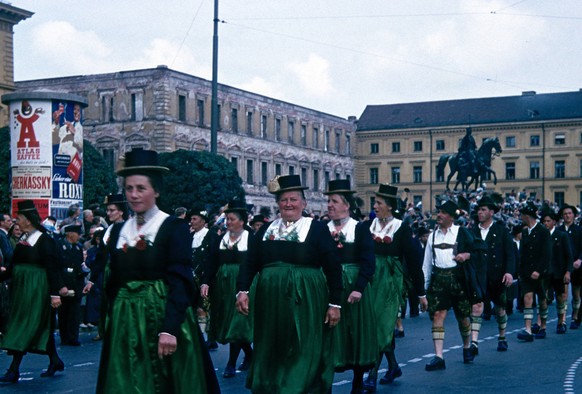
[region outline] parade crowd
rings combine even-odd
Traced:
[[[19,201],[15,219],[8,214],[0,215],[0,332],[0,346],[13,359],[0,381],[6,384],[19,382],[21,364],[27,352],[47,354],[50,363],[41,376],[48,379],[66,368],[56,346],[79,346],[79,329],[96,328],[95,341],[103,341],[96,393],[220,393],[220,388],[209,352],[228,343],[229,353],[227,364],[218,368],[224,378],[232,378],[239,371],[247,371],[246,387],[254,393],[330,393],[335,372],[353,371],[352,394],[375,392],[378,384],[388,385],[403,374],[396,357],[396,338],[404,335],[402,320],[407,311],[410,317],[429,312],[435,356],[425,366],[426,371],[444,370],[445,319],[452,308],[463,341],[462,362],[472,364],[479,353],[479,334],[483,320],[495,319],[499,331],[497,352],[511,350],[505,334],[509,313],[523,312],[524,326],[517,339],[527,342],[545,338],[550,331],[560,335],[581,325],[582,237],[577,206],[540,201],[522,191],[504,196],[481,189],[469,193],[448,192],[438,197],[435,212],[424,211],[421,205],[409,202],[407,190],[380,183],[370,216],[362,216],[357,197],[348,180],[331,180],[327,186],[327,212],[321,217],[310,214],[299,175],[278,176],[267,185],[278,206],[273,220],[263,215],[252,215],[244,199],[234,199],[216,213],[203,206],[177,209],[169,215],[155,205],[163,189],[163,176],[169,169],[158,165],[156,152],[137,149],[126,153],[124,166],[116,172],[123,180],[123,193],[106,196],[103,204],[82,211],[74,204],[60,224],[54,217],[41,218],[32,201]],[[557,326],[548,327],[548,304],[556,301]],[[384,357],[389,365],[384,377],[377,374]],[[569,291],[572,297],[571,314],[567,304]]]

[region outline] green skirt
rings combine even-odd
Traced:
[[[335,360],[335,370],[340,371],[352,369],[356,366],[365,367],[371,367],[375,365],[378,357],[378,353],[376,321],[370,291],[370,285],[367,286],[359,302],[352,304],[347,302],[348,296],[352,292],[361,267],[357,264],[342,264],[342,272],[343,285],[341,319],[338,325],[333,330],[333,345]]]
[[[44,268],[36,265],[16,264],[14,268],[10,285],[12,304],[6,331],[1,340],[0,348],[8,350],[23,352],[46,353],[49,336],[52,335],[51,328],[51,301],[47,275]]]
[[[185,320],[177,337],[177,350],[173,355],[160,360],[158,356],[158,334],[161,330],[164,321],[167,292],[167,287],[161,279],[152,281],[131,281],[120,289],[113,303],[110,317],[107,321],[98,377],[97,393],[141,393],[194,393],[205,394],[207,390],[200,342],[195,314],[192,308],[188,309]]]
[[[377,325],[377,339],[380,352],[385,352],[391,349],[391,345],[395,326],[402,298],[403,288],[403,276],[401,264],[397,257],[389,256],[376,255],[376,268],[374,276],[371,283],[371,289]]]
[[[252,315],[245,316],[237,312],[235,308],[236,298],[236,282],[239,270],[239,264],[224,264],[220,266],[211,290],[211,301],[209,339],[223,344],[228,343],[251,343],[253,340],[253,320]],[[250,297],[253,299],[251,291]]]
[[[254,316],[255,320],[254,345],[254,354],[246,385],[254,394],[294,393],[327,393],[333,380],[332,330],[324,324],[328,303],[328,291],[325,277],[321,269],[278,262],[266,265],[262,270],[256,285]]]

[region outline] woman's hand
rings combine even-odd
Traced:
[[[166,333],[160,333],[158,343],[158,355],[161,360],[163,357],[170,356],[176,351],[177,347],[177,341],[176,337],[170,334]]]
[[[200,292],[201,296],[205,299],[208,298],[209,290],[209,285],[205,284],[202,284],[200,287]]]
[[[352,291],[349,295],[347,301],[348,303],[352,304],[356,303],[360,301],[363,294],[357,291]]]
[[[340,308],[333,306],[329,306],[326,314],[326,318],[324,322],[325,324],[329,324],[330,327],[335,327],[339,322],[341,314],[340,309]]]
[[[51,296],[51,307],[55,309],[59,307],[60,307],[61,303],[61,298],[58,296]]]
[[[247,315],[249,314],[249,298],[247,293],[240,292],[237,296],[236,302],[235,306],[238,312],[246,316]]]
[[[85,286],[82,291],[83,293],[84,294],[85,294],[89,293],[93,285],[93,283],[92,282],[88,282]]]

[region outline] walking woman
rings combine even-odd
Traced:
[[[354,196],[355,191],[351,190],[349,180],[330,180],[327,193],[328,199],[328,214],[331,220],[328,224],[328,228],[336,244],[342,263],[342,277],[344,290],[341,297],[342,319],[333,332],[336,372],[343,372],[349,369],[354,369],[351,394],[359,394],[364,392],[363,385],[363,374],[375,366],[378,355],[376,331],[376,321],[374,313],[369,283],[372,279],[375,269],[374,245],[368,229],[365,224],[354,219],[349,215],[356,207]]]
[[[254,393],[276,394],[297,393],[327,393],[331,386],[333,375],[332,332],[340,318],[341,286],[341,267],[336,246],[325,224],[302,215],[307,203],[299,175],[279,176],[269,184],[269,192],[274,193],[282,217],[262,227],[253,239],[248,264],[241,265],[238,282],[237,310],[244,314],[254,313],[254,355],[247,381],[247,387]],[[255,274],[259,272],[254,299],[254,310],[250,312],[249,291]]]
[[[377,333],[379,356],[376,366],[370,373],[364,384],[364,388],[369,391],[376,391],[377,372],[383,356],[387,359],[389,368],[384,377],[380,380],[380,384],[390,384],[402,374],[395,355],[394,329],[402,299],[404,282],[404,264],[412,280],[416,294],[419,298],[423,311],[426,310],[427,303],[424,288],[424,279],[422,271],[423,251],[419,242],[412,237],[412,229],[393,215],[398,208],[397,187],[385,184],[381,184],[375,198],[374,209],[377,218],[367,222],[374,244],[376,263],[375,275],[371,287],[377,324]]]
[[[125,222],[114,225],[107,244],[110,252],[110,274],[105,286],[109,306],[101,357],[97,387],[97,393],[217,393],[219,389],[213,367],[197,324],[194,309],[196,294],[190,263],[190,239],[186,223],[160,210],[156,204],[162,185],[162,174],[169,170],[158,165],[157,152],[138,149],[126,153],[124,166],[116,172],[124,178],[123,185],[127,202],[136,215]]]
[[[64,371],[64,363],[58,356],[53,333],[56,321],[55,311],[61,304],[60,295],[66,295],[68,291],[60,274],[58,263],[58,251],[55,241],[48,235],[42,225],[39,213],[31,200],[18,201],[17,223],[25,234],[17,244],[14,250],[13,263],[6,271],[0,272],[0,280],[11,279],[10,286],[12,304],[7,329],[1,340],[0,348],[7,350],[13,357],[12,362],[5,375],[0,378],[0,382],[18,383],[20,363],[27,352],[46,354],[49,356],[49,367],[40,377],[53,377],[57,371]]]
[[[230,351],[228,361],[223,376],[228,379],[236,375],[236,362],[242,348],[246,356],[239,368],[242,372],[249,369],[252,358],[252,316],[245,316],[236,312],[233,296],[236,292],[236,281],[238,276],[240,264],[247,263],[249,241],[252,236],[245,227],[248,216],[245,200],[233,200],[228,203],[228,207],[225,211],[227,231],[217,246],[218,250],[213,255],[217,256],[216,261],[209,261],[202,278],[201,295],[206,299],[210,293],[212,319],[210,324],[209,339],[223,344],[230,343]]]

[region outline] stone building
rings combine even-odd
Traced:
[[[276,175],[298,174],[309,188],[306,192],[309,209],[318,214],[326,211],[326,200],[323,192],[329,179],[353,179],[352,139],[355,131],[355,119],[346,119],[225,85],[218,85],[219,118],[218,153],[229,159],[241,176],[247,195],[247,202],[254,204],[256,213],[262,207],[271,207],[275,213],[275,201],[267,191],[267,182]],[[155,68],[94,75],[75,76],[16,82],[18,91],[43,90],[74,93],[86,98],[89,104],[84,111],[84,135],[103,155],[112,169],[121,154],[136,147],[165,152],[181,149],[190,150],[209,150],[211,114],[211,81],[169,69],[165,65]]]
[[[535,194],[536,198],[553,201],[561,205],[565,202],[578,205],[582,202],[582,106],[582,91],[545,94],[525,92],[520,96],[486,98],[368,106],[359,119],[356,134],[355,161],[355,186],[366,203],[365,210],[370,211],[378,183],[391,183],[398,186],[400,191],[409,188],[408,201],[421,202],[425,210],[434,208],[434,197],[445,192],[445,179],[436,177],[436,167],[441,155],[456,152],[467,128],[471,128],[478,148],[486,138],[498,137],[503,152],[492,159],[492,167],[499,179],[496,185],[489,179],[485,181],[487,190],[494,190],[504,195],[525,190],[527,195]],[[445,176],[450,172],[447,165]]]
[[[13,6],[6,3],[0,2],[0,44],[2,49],[0,51],[0,97],[5,94],[15,92],[14,73],[13,40],[13,27],[21,21],[31,17],[33,13]],[[0,105],[0,127],[4,126],[8,124],[8,106]]]

